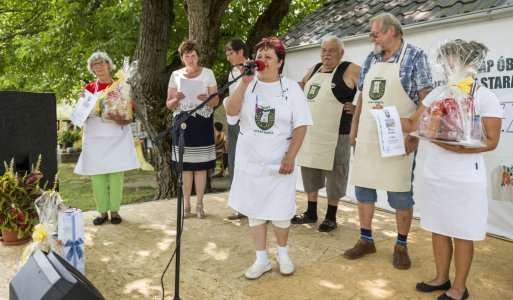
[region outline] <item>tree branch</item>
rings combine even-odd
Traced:
[[[14,38],[16,36],[25,36],[37,34],[39,33],[47,30],[47,28],[43,28],[45,29],[28,29],[24,30],[14,33],[9,33],[4,36],[5,37],[0,38],[2,41]]]
[[[272,0],[268,7],[266,9],[258,18],[255,24],[248,34],[247,40],[246,42],[251,53],[254,47],[262,38],[271,36],[276,34],[279,28],[280,23],[287,14],[290,6],[291,0]]]

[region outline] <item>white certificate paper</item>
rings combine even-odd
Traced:
[[[203,81],[190,79],[180,78],[180,92],[184,93],[185,98],[181,101],[185,103],[200,104],[203,102],[198,99],[197,100],[197,96],[203,93],[204,93],[203,88]]]
[[[402,129],[398,112],[395,106],[389,106],[382,109],[374,109],[370,110],[376,121],[380,145],[381,155],[383,157],[388,157],[401,155],[405,155],[405,149]]]
[[[69,117],[70,120],[76,125],[81,128],[89,115],[93,109],[96,105],[97,100],[98,96],[91,93],[87,90],[84,90],[82,93]]]

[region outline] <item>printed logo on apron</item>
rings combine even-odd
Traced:
[[[275,109],[273,108],[264,108],[258,107],[257,112],[255,116],[255,120],[256,124],[259,128],[263,130],[267,130],[271,128],[274,124],[275,120]]]
[[[369,91],[369,98],[372,100],[378,100],[382,98],[384,94],[385,90],[386,80],[378,80],[374,79],[373,81],[372,79],[371,85]]]
[[[313,100],[318,94],[321,87],[320,85],[316,83],[312,83],[309,88],[307,95],[307,99],[309,100]],[[314,101],[310,101],[308,102],[312,102]]]

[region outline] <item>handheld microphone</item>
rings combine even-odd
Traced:
[[[261,71],[265,69],[265,64],[263,61],[259,60],[254,60],[256,61],[251,61],[245,62],[241,64],[240,65],[246,68],[248,68],[244,71],[246,74],[247,75],[254,75],[255,67],[256,69],[256,71]]]
[[[257,68],[256,72],[257,71],[261,71],[265,69],[265,64],[263,61],[259,60],[254,60],[256,61],[249,61],[242,64],[242,66],[246,67],[247,68]]]

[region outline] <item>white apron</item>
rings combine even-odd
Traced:
[[[139,168],[140,166],[137,156],[132,133],[131,126],[127,125],[121,126],[112,121],[104,120],[98,116],[90,115],[84,124],[82,144],[82,150],[78,161],[73,172],[80,175],[95,175],[119,172]]]
[[[258,99],[258,113],[255,113],[256,100],[252,92],[249,97],[245,97],[240,116],[240,133],[237,140],[234,177],[230,191],[228,205],[237,211],[249,217],[266,220],[290,220],[294,215],[296,210],[295,197],[295,192],[297,172],[296,167],[292,174],[283,175],[279,173],[281,162],[290,145],[292,114],[291,98],[287,100],[282,96],[269,99]],[[263,130],[266,125],[271,127]],[[289,87],[284,86],[285,91]],[[269,125],[274,121],[273,126]]]
[[[351,184],[355,186],[397,192],[406,192],[411,190],[411,175],[414,155],[407,155],[382,158],[380,150],[376,121],[369,111],[379,102],[386,106],[396,106],[400,117],[407,118],[413,114],[417,107],[406,93],[400,81],[399,70],[407,46],[404,42],[399,59],[396,63],[381,62],[373,64],[365,77],[362,94],[362,108],[358,128],[357,141],[355,149],[355,157],[351,175]]]
[[[332,171],[334,166],[334,157],[338,139],[340,121],[343,111],[344,104],[340,103],[333,94],[331,87],[333,76],[335,74],[336,68],[330,73],[320,73],[320,68],[307,82],[304,89],[312,117],[315,120],[314,125],[309,127],[297,156],[298,158],[298,165],[306,167]]]
[[[423,172],[424,180],[424,191],[423,200],[420,204],[421,212],[421,227],[426,230],[451,237],[468,240],[482,240],[486,237],[488,208],[486,171],[482,154],[460,154],[448,151],[432,143],[428,143]]]

